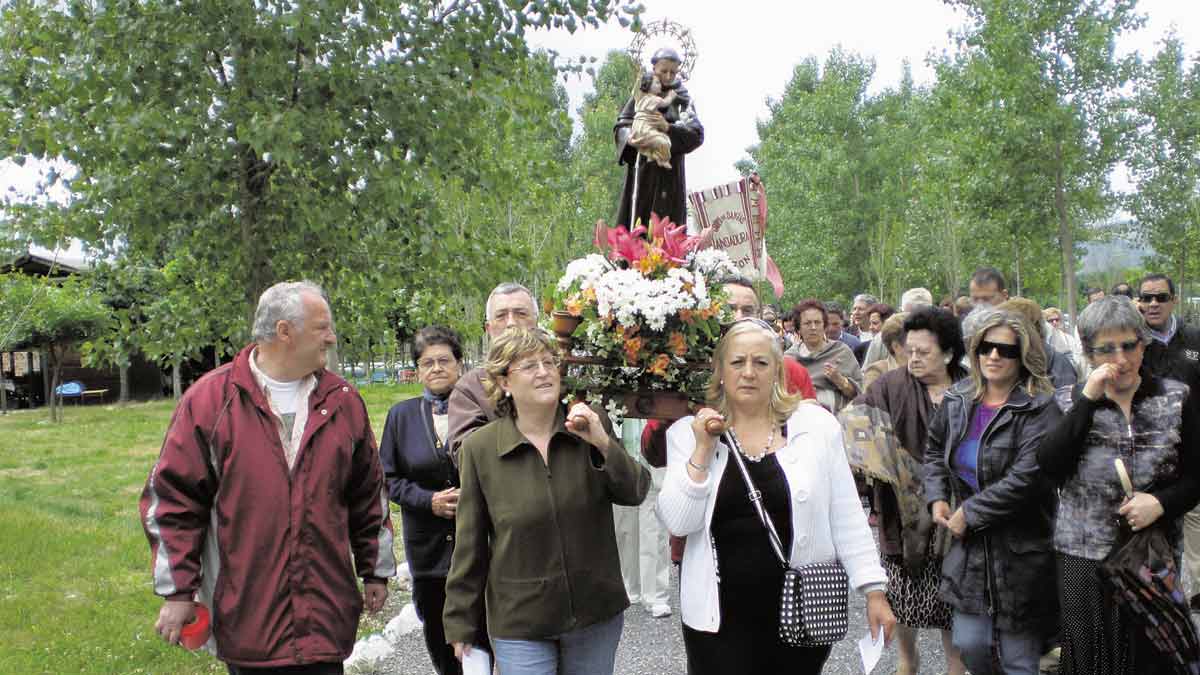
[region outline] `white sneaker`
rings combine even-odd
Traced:
[[[658,603],[653,605],[648,609],[653,618],[663,618],[671,616],[672,612],[670,606],[664,603]]]

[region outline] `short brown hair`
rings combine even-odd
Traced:
[[[495,408],[498,416],[517,416],[511,398],[507,397],[499,382],[499,378],[506,376],[511,365],[519,359],[544,351],[548,352],[557,360],[560,355],[558,344],[554,337],[539,328],[531,329],[512,327],[493,340],[483,367],[487,375],[483,381],[484,389]]]

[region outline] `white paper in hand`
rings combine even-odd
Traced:
[[[878,639],[872,640],[869,628],[865,635],[858,641],[858,646],[864,670],[867,675],[870,674],[879,661],[883,653],[885,644],[882,627],[880,627]]]
[[[463,675],[492,675],[492,667],[490,655],[484,650],[474,646],[469,653],[464,654],[462,662],[462,671]]]

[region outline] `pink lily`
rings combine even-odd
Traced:
[[[646,241],[642,236],[647,232],[645,227],[639,225],[631,231],[623,227],[608,228],[606,232],[609,253],[614,259],[618,257],[623,258],[632,264],[644,257],[646,253]]]
[[[686,235],[686,225],[674,225],[668,217],[660,219],[652,212],[651,217],[651,228],[652,236],[655,241],[661,241],[662,250],[665,258],[676,264],[684,264],[688,253],[692,251],[698,246],[700,238]]]

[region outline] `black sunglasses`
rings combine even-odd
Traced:
[[[1021,349],[1019,344],[1014,344],[998,343],[984,340],[979,343],[976,349],[976,354],[981,357],[986,356],[991,354],[993,350],[997,351],[1000,357],[1006,359],[1019,359],[1021,354]]]
[[[1128,354],[1133,353],[1141,342],[1136,339],[1116,344],[1106,344],[1091,348],[1090,351],[1093,354],[1105,356],[1110,356],[1119,351]]]
[[[1168,292],[1163,292],[1161,293],[1142,293],[1138,296],[1140,301],[1148,304],[1152,301],[1156,301],[1161,304],[1164,304],[1168,302],[1172,299],[1172,295]]]

